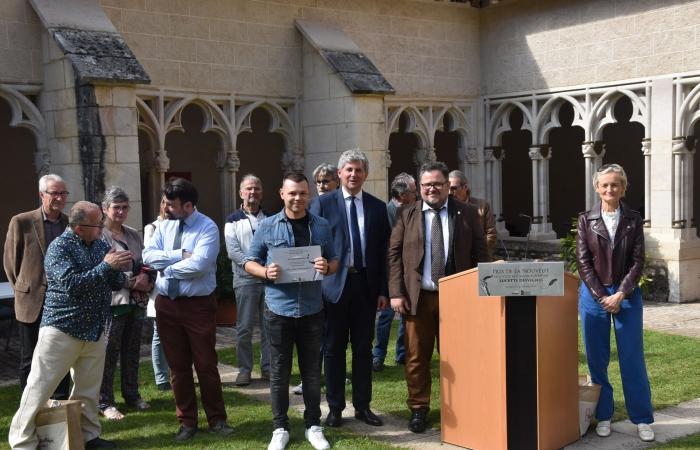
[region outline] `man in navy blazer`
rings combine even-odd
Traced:
[[[387,258],[388,239],[391,231],[384,202],[362,190],[362,186],[368,174],[369,163],[365,154],[357,150],[348,150],[340,156],[338,167],[341,188],[331,193],[315,198],[310,207],[311,212],[326,219],[331,225],[335,251],[340,258],[339,268],[336,274],[325,277],[322,283],[323,296],[326,310],[326,326],[324,342],[324,357],[327,399],[330,410],[325,422],[326,426],[337,427],[342,424],[342,412],[345,407],[346,349],[349,341],[352,349],[352,400],[356,418],[370,425],[381,426],[383,421],[370,410],[372,387],[372,357],[371,350],[376,310],[388,307]]]

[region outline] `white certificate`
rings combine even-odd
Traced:
[[[278,264],[281,269],[279,277],[275,280],[275,284],[299,282],[315,281],[323,279],[323,275],[316,271],[314,267],[314,260],[321,256],[321,247],[317,245],[313,246],[296,247],[280,248],[274,248],[270,250],[272,262]]]

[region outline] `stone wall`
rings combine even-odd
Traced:
[[[486,95],[605,82],[680,72],[700,70],[700,41],[695,39],[700,19],[700,0],[668,0],[653,2],[645,0],[531,0],[485,9],[481,17],[482,94]]]
[[[293,24],[296,18],[319,21],[336,26],[346,32],[372,60],[401,96],[448,97],[470,97],[478,94],[479,82],[478,10],[463,4],[440,4],[401,0],[293,0],[281,1],[231,0],[202,0],[195,2],[184,0],[100,0],[103,8],[147,70],[155,86],[236,92],[249,95],[286,96],[293,97],[300,96],[302,87],[302,37]]]
[[[41,23],[27,0],[0,0],[0,83],[41,83],[43,76],[41,48]]]

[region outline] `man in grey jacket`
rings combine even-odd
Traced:
[[[235,381],[236,386],[245,386],[250,384],[253,364],[253,352],[252,339],[253,331],[256,321],[260,324],[261,342],[261,375],[264,380],[269,379],[270,350],[268,340],[262,322],[264,307],[264,287],[262,281],[244,271],[242,265],[258,224],[266,215],[261,208],[261,202],[263,193],[261,180],[253,174],[247,174],[241,180],[239,194],[243,202],[241,208],[227,217],[224,233],[228,256],[232,260],[233,276],[233,286],[235,294],[237,310],[237,321],[236,325],[237,339],[237,357],[239,369],[239,373]]]

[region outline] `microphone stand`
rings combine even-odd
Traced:
[[[532,219],[532,217],[528,215],[520,213],[519,216],[528,219],[528,232],[526,238],[526,245],[525,250],[524,261],[527,261],[528,252],[529,248],[529,239],[531,231]]]

